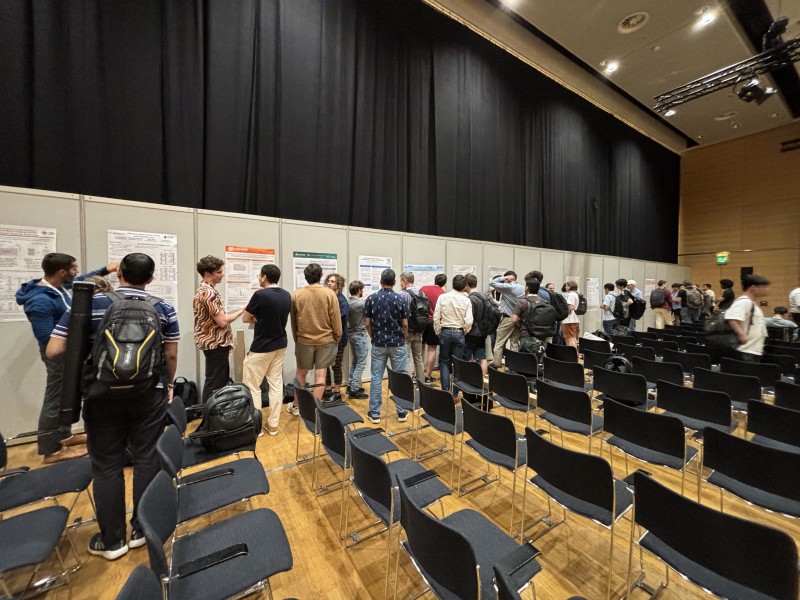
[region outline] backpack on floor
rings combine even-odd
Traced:
[[[410,317],[408,321],[408,327],[410,331],[417,333],[424,332],[429,321],[430,307],[430,300],[422,293],[411,292],[410,290],[404,290],[411,296],[410,309]]]
[[[585,296],[580,293],[581,292],[576,292],[578,296],[579,300],[578,304],[574,310],[576,315],[580,316],[585,315],[588,309],[588,305]]]
[[[184,377],[176,377],[173,383],[173,395],[180,397],[186,407],[186,411],[187,421],[191,421],[202,418],[203,414],[203,410],[199,403],[199,397],[196,383],[188,380]]]
[[[549,292],[550,300],[550,304],[556,311],[556,317],[557,321],[562,321],[569,316],[569,310],[567,302],[563,295],[557,292]]]
[[[262,429],[262,412],[255,408],[249,388],[242,383],[233,383],[217,390],[205,404],[203,420],[194,433],[190,434],[190,438],[199,441],[208,451],[215,452],[225,451],[254,443]]]
[[[480,292],[474,291],[469,296],[474,296],[477,302],[473,302],[473,313],[478,332],[480,337],[486,337],[496,331],[499,325],[501,318],[501,314],[499,308],[496,304],[489,300],[487,296]],[[476,305],[481,305],[477,315],[475,309]]]
[[[550,304],[538,296],[526,296],[525,299],[528,303],[528,309],[521,322],[528,332],[531,337],[541,339],[554,336],[556,332],[558,319],[556,309]]]
[[[621,373],[633,373],[633,367],[631,361],[622,356],[611,356],[604,365],[605,370]]]

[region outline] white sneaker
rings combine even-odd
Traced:
[[[299,416],[299,408],[294,406],[294,405],[290,403],[286,405],[286,412],[294,416]]]

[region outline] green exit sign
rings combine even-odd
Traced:
[[[728,254],[726,253],[721,253],[716,255],[716,264],[719,265],[726,265],[728,262]]]

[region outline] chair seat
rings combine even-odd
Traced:
[[[454,432],[454,424],[434,418],[426,413],[422,415],[422,418],[428,422],[431,426],[439,431],[452,435]],[[457,408],[455,416],[456,418],[455,429],[455,433],[463,433],[463,414],[460,408]]]
[[[183,449],[182,465],[183,469],[207,462],[234,455],[238,452],[255,452],[255,442],[241,447],[237,449],[228,451],[214,452],[206,450],[200,443],[188,438],[182,438]]]
[[[415,390],[413,403],[408,400],[392,394],[389,395],[389,398],[396,406],[404,411],[415,411],[419,409],[419,394],[418,390]]]
[[[608,527],[612,524],[611,512],[603,507],[584,501],[553,486],[540,476],[536,475],[530,481],[558,503],[571,511],[600,523]],[[613,520],[615,520],[631,506],[633,497],[625,482],[615,479],[614,484],[616,500],[616,513]]]
[[[498,452],[483,445],[472,439],[466,441],[466,444],[487,461],[491,463],[502,467],[510,471],[514,471],[527,463],[527,447],[525,444],[525,437],[517,433],[517,442],[518,452],[516,466],[514,463],[514,457]]]
[[[387,453],[398,450],[397,446],[385,436],[380,434],[374,434],[365,436],[359,440],[361,447],[368,452],[377,456],[380,456]],[[326,453],[336,465],[345,469],[344,458],[339,452],[328,447],[324,447]],[[375,428],[368,427],[364,427],[353,430],[354,435],[361,433],[375,430]],[[350,468],[349,459],[346,468]]]
[[[750,440],[756,443],[769,447],[785,451],[796,453],[800,453],[800,447],[759,435],[756,435]]]
[[[729,477],[717,471],[713,471],[706,481],[712,484],[725,489],[742,499],[767,509],[784,514],[800,518],[800,502],[759,489]]]
[[[697,431],[702,431],[704,428],[709,427],[728,433],[734,431],[738,426],[738,421],[731,419],[730,425],[727,427],[718,423],[697,419],[680,414],[668,411],[666,411],[661,414],[678,418],[682,423],[685,429],[686,428]]]
[[[628,454],[643,461],[655,464],[663,465],[680,471],[684,467],[683,458],[650,449],[640,445],[627,441],[616,436],[611,436],[605,441]],[[698,449],[692,446],[686,446],[686,464],[697,454]]]
[[[39,564],[48,558],[57,544],[65,528],[69,515],[68,509],[61,506],[50,506],[0,520],[0,574],[19,567]]]
[[[648,397],[644,403],[633,402],[608,396],[605,394],[599,394],[595,399],[599,401],[604,401],[609,398],[614,400],[629,407],[640,409],[650,410],[656,406],[656,399]]]
[[[590,382],[585,382],[583,386],[575,386],[558,382],[556,381],[549,380],[546,382],[552,385],[552,386],[564,389],[583,392],[591,392],[593,388],[593,384]]]
[[[45,467],[28,471],[24,474],[3,478],[0,482],[0,512],[25,505],[49,497],[69,493],[81,492],[87,488],[92,479],[91,470],[91,460],[88,456],[61,462]]]
[[[169,583],[169,593],[177,598],[216,599],[229,597],[277,573],[291,570],[293,562],[291,550],[283,527],[277,515],[270,509],[255,509],[218,523],[176,540],[173,547],[173,565],[177,566],[239,543],[245,543],[248,548],[248,554],[230,559],[217,568],[212,568]],[[220,569],[225,569],[225,576],[220,576]]]
[[[226,475],[206,481],[178,488],[178,521],[182,523],[201,515],[207,514],[213,511],[250,497],[269,493],[269,486],[263,466],[257,459],[247,458],[225,463],[209,470],[234,468],[234,475]]]
[[[541,418],[562,430],[583,435],[589,435],[598,431],[602,428],[602,418],[598,415],[592,414],[592,422],[591,433],[588,423],[581,422],[562,417],[549,412],[545,412],[540,415]]]
[[[527,404],[523,404],[509,399],[505,397],[498,394],[493,394],[492,399],[496,401],[503,407],[507,409],[512,410],[523,412],[528,412],[531,407]]]
[[[356,411],[350,407],[345,405],[330,407],[326,407],[323,403],[323,407],[326,412],[336,417],[341,422],[344,427],[354,423],[363,423],[364,419]]]
[[[469,394],[480,395],[478,396],[484,395],[488,393],[483,386],[478,387],[461,380],[453,380],[453,387],[458,389],[465,393]]]
[[[640,541],[642,547],[656,555],[667,564],[696,584],[706,589],[716,596],[726,598],[746,598],[754,600],[768,600],[770,597],[723,577],[704,567],[676,550],[651,533],[647,532]]]

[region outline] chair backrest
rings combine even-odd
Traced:
[[[662,337],[663,341],[671,342],[675,342],[678,346],[679,349],[684,349],[687,343],[695,344],[698,343],[697,337],[693,335],[686,335],[684,332],[679,335],[673,335],[665,333]]]
[[[586,369],[594,369],[596,366],[603,367],[612,355],[610,350],[606,352],[600,352],[588,349],[582,351],[584,359],[583,362],[583,367]]]
[[[774,440],[800,448],[800,412],[756,401],[750,401],[748,405],[747,424],[747,431]]]
[[[673,341],[652,340],[648,339],[645,339],[641,341],[642,346],[647,347],[653,348],[657,355],[661,357],[663,350],[667,349],[678,350],[679,348],[677,343]]]
[[[648,330],[645,332],[640,332],[636,331],[632,332],[632,334],[638,343],[641,343],[641,340],[645,339],[658,340],[661,331],[657,329],[648,327]]]
[[[5,469],[7,465],[7,448],[5,440],[2,435],[2,432],[0,432],[0,470]]]
[[[684,373],[692,373],[695,368],[711,369],[712,365],[711,357],[706,354],[689,353],[665,349],[662,353],[663,361],[667,362],[680,364]]]
[[[761,383],[759,379],[753,376],[716,372],[706,369],[696,368],[693,372],[693,387],[701,389],[727,392],[733,402],[745,403],[750,400],[761,400]]]
[[[420,400],[420,405],[424,412],[437,420],[452,424],[455,429],[456,417],[456,409],[452,396],[448,391],[437,389],[425,384],[419,384]]]
[[[159,456],[161,467],[172,478],[176,478],[183,466],[183,446],[180,433],[175,425],[170,425],[159,438],[156,444],[156,450]]]
[[[665,324],[664,329],[661,331],[666,332],[680,332],[681,330],[680,326],[676,325],[673,325]]]
[[[388,387],[391,394],[414,405],[415,397],[415,389],[413,379],[409,374],[395,371],[387,367],[388,375]]]
[[[651,450],[669,455],[683,460],[685,456],[685,438],[684,428],[680,420],[674,417],[629,407],[609,399],[604,404],[603,426],[605,431],[624,440]]]
[[[466,361],[456,357],[452,357],[453,369],[453,375],[456,382],[461,381],[474,387],[482,389],[484,385],[482,368],[478,362]]]
[[[615,347],[620,344],[632,345],[636,345],[636,340],[634,336],[630,335],[619,335],[611,334],[611,340]]]
[[[524,406],[530,406],[528,380],[522,375],[511,373],[507,373],[489,366],[488,372],[489,380],[489,391],[508,400]]]
[[[386,514],[390,515],[391,505],[391,490],[393,483],[388,469],[384,461],[379,457],[369,452],[362,447],[359,439],[355,437],[352,431],[348,431],[347,435],[349,440],[352,466],[352,474],[355,485],[362,494],[385,508]]]
[[[623,373],[611,371],[598,367],[593,370],[594,380],[594,389],[601,392],[607,396],[624,403],[630,404],[645,405],[647,400],[647,383],[645,378],[641,375],[630,373]]]
[[[703,354],[709,356],[713,360],[713,353],[711,349],[707,346],[698,344],[690,343],[684,344],[684,349],[687,353],[698,354]]]
[[[537,358],[534,354],[517,352],[507,349],[504,351],[505,365],[507,369],[528,377],[538,377],[538,362]]]
[[[517,451],[517,441],[516,432],[513,421],[501,415],[481,410],[479,407],[469,402],[462,402],[464,430],[474,441],[494,451],[514,459]]]
[[[615,349],[618,355],[622,355],[629,359],[632,359],[636,357],[646,359],[651,361],[655,361],[656,354],[653,348],[645,346],[638,346],[620,343],[615,346]]]
[[[497,600],[522,600],[521,596],[518,592],[515,585],[510,576],[505,574],[497,565],[493,565],[493,569],[495,576],[495,582],[497,589]]]
[[[641,375],[649,382],[653,383],[661,380],[670,382],[679,385],[683,385],[683,370],[681,365],[677,363],[663,362],[636,357],[632,357],[633,373]]]
[[[318,434],[316,423],[316,400],[311,391],[302,388],[295,387],[294,392],[300,416],[308,430]]]
[[[658,408],[693,419],[714,423],[729,429],[731,424],[732,415],[731,399],[727,393],[696,388],[691,388],[665,381],[658,381]]]
[[[588,393],[582,391],[565,389],[540,380],[537,384],[537,407],[560,417],[586,424],[591,428],[592,414],[591,398]]]
[[[793,377],[797,378],[797,365],[793,356],[781,354],[763,354],[761,357],[761,363],[774,364],[779,366],[781,374],[785,376]]]
[[[587,350],[604,353],[611,353],[611,346],[609,342],[605,340],[596,340],[580,337],[578,343],[580,352],[583,353]]]
[[[185,406],[181,398],[179,397],[173,397],[172,402],[167,405],[167,412],[169,420],[177,427],[181,436],[184,436],[187,428],[188,422]]]
[[[169,569],[165,552],[163,548],[164,544],[173,534],[177,525],[177,492],[169,475],[164,471],[159,471],[143,493],[138,506],[138,519],[144,533],[147,545],[151,570],[160,576],[166,575]]]
[[[800,385],[778,380],[775,385],[775,405],[793,410],[800,411]]]
[[[545,356],[543,359],[543,375],[544,379],[575,387],[583,388],[584,384],[584,370],[583,366],[576,362],[567,362],[558,360]]]
[[[771,326],[767,326],[766,329],[768,338],[771,340],[778,341],[791,342],[791,337],[794,332],[793,328]]]
[[[401,523],[407,537],[408,547],[415,561],[435,583],[445,588],[459,598],[476,599],[480,596],[476,554],[471,544],[461,533],[422,510],[410,497],[403,482],[398,479],[399,493],[401,505]],[[441,560],[444,555],[448,560]]]
[[[548,344],[545,351],[545,355],[551,358],[567,362],[578,362],[578,353],[576,348],[572,346],[553,344]]]
[[[321,402],[315,398],[316,403],[321,443],[330,456],[337,455],[344,458],[346,456],[345,427],[343,423],[333,414],[325,409]]]
[[[116,597],[116,600],[162,600],[162,594],[161,585],[158,578],[152,570],[145,565],[139,565],[133,571],[127,580],[123,588]]]
[[[800,344],[786,344],[782,343],[778,344],[769,343],[763,347],[766,354],[776,354],[789,355],[794,358],[796,363],[800,363]]]
[[[796,544],[787,534],[767,526],[716,511],[674,492],[641,473],[636,473],[634,477],[635,495],[635,522],[673,549],[721,578],[760,592],[766,597],[782,600],[796,599],[798,595],[797,563],[798,557]],[[715,589],[714,578],[696,583],[717,594],[721,591]]]
[[[614,502],[614,481],[611,468],[607,461],[597,456],[586,454],[563,448],[550,442],[530,429],[526,427],[527,455],[528,466],[553,487],[585,502],[603,508],[611,515]]]
[[[763,387],[773,387],[775,382],[781,378],[781,369],[777,364],[763,363],[754,363],[736,360],[731,358],[722,358],[720,362],[720,369],[722,373],[746,375],[757,377]]]

